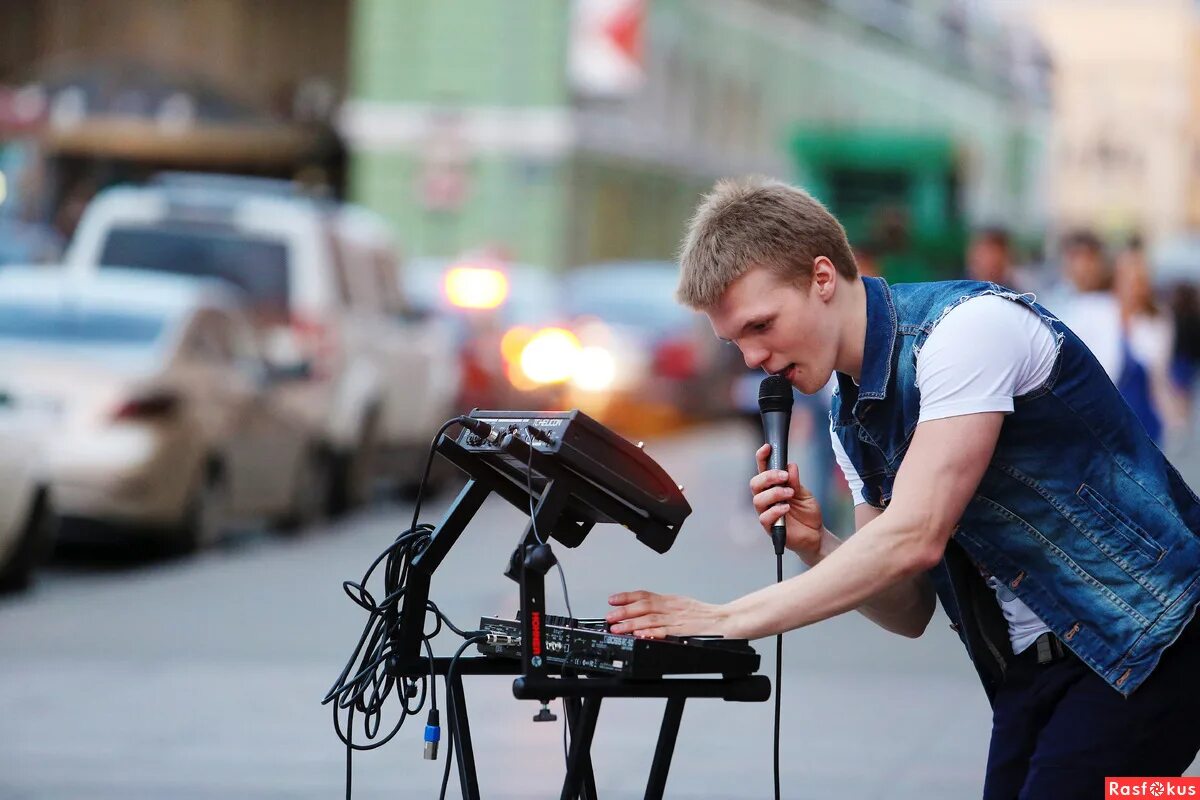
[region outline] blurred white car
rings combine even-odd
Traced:
[[[113,269],[79,275],[62,269],[0,269],[0,392],[18,407],[36,408],[53,418],[53,431],[45,443],[45,471],[57,511],[65,518],[98,521],[164,535],[171,550],[192,551],[215,541],[230,522],[259,517],[301,523],[319,513],[323,463],[306,427],[277,400],[289,376],[271,373],[260,355],[232,290],[215,282]]]
[[[219,278],[240,287],[248,297],[251,317],[269,360],[279,366],[307,367],[307,378],[288,385],[283,401],[307,422],[329,457],[334,477],[328,505],[335,513],[366,501],[378,472],[380,452],[409,456],[391,477],[406,483],[417,475],[436,425],[451,415],[457,376],[453,360],[429,355],[450,350],[448,335],[420,320],[406,321],[386,306],[392,300],[369,288],[382,274],[381,261],[394,266],[395,254],[383,223],[365,213],[296,195],[289,185],[225,176],[172,176],[147,186],[116,188],[102,192],[89,204],[67,252],[68,267],[79,275],[103,271],[110,265],[151,271]]]
[[[338,207],[332,217],[338,275],[346,305],[343,330],[346,350],[359,354],[375,369],[379,395],[377,423],[378,465],[386,474],[399,476],[402,484],[411,481],[426,460],[431,436],[445,420],[458,414],[457,395],[461,376],[450,353],[455,335],[451,321],[444,316],[415,314],[399,283],[406,266],[400,262],[396,245],[385,221],[377,214],[361,207],[345,204]]]
[[[0,591],[20,590],[28,586],[39,563],[52,545],[55,517],[50,495],[44,479],[41,454],[48,426],[53,423],[51,415],[36,407],[22,407],[14,396],[0,392]]]

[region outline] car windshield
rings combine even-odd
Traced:
[[[246,293],[254,311],[285,316],[288,310],[289,276],[287,246],[281,241],[248,235],[225,226],[181,225],[165,226],[117,226],[109,232],[101,253],[101,264],[202,277],[214,277],[231,283]]]
[[[69,346],[149,347],[159,340],[168,323],[163,315],[150,312],[103,309],[66,304],[62,305],[24,304],[4,300],[0,305],[0,342],[15,343],[34,343]]]

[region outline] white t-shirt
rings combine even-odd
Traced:
[[[1117,382],[1124,364],[1121,340],[1121,320],[1119,304],[1110,292],[1089,292],[1072,294],[1064,298],[1060,304],[1053,307],[1061,321],[1069,327],[1095,356],[1112,381]]]
[[[965,301],[946,314],[936,325],[916,357],[916,383],[921,393],[919,422],[969,414],[998,411],[1010,414],[1014,409],[1014,399],[1041,387],[1052,375],[1057,349],[1056,337],[1035,312],[1024,304],[994,295],[984,295]],[[1049,628],[999,580],[989,576],[988,583],[995,591],[1007,624],[1014,653],[1020,653]],[[863,483],[842,445],[831,429],[834,450],[856,504],[864,503]]]

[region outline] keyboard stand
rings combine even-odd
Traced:
[[[644,797],[648,800],[660,800],[663,796],[685,704],[687,698],[714,698],[732,702],[764,702],[770,698],[770,680],[761,674],[735,678],[665,678],[650,682],[598,677],[517,677],[512,686],[516,699],[545,699],[562,698],[570,736],[570,747],[560,800],[598,800],[590,750],[602,701],[606,698],[664,698],[666,703]],[[463,800],[481,800],[462,679],[463,675],[520,675],[522,665],[514,659],[467,657],[458,659],[453,678],[448,678],[450,658],[436,657],[431,672],[445,678],[454,750]],[[431,673],[428,659],[418,659],[397,672],[404,675],[427,675]]]
[[[598,677],[564,677],[542,655],[541,620],[545,612],[544,576],[553,564],[540,558],[534,550],[547,547],[551,536],[568,546],[578,546],[594,524],[571,517],[568,504],[572,497],[582,497],[613,520],[626,517],[630,510],[620,501],[563,467],[555,458],[515,438],[506,452],[519,463],[531,464],[544,481],[534,493],[492,469],[449,437],[441,436],[436,450],[471,477],[432,534],[424,551],[412,559],[401,607],[387,622],[394,631],[391,672],[396,677],[444,676],[453,707],[450,711],[451,732],[459,762],[459,774],[463,800],[480,800],[462,681],[462,675],[516,675],[512,692],[517,699],[540,700],[563,699],[572,741],[560,800],[597,800],[590,750],[602,699],[609,697],[663,698],[667,700],[645,797],[662,798],[686,698],[714,698],[736,702],[765,702],[770,696],[770,680],[762,675],[728,678],[674,677],[645,681]],[[435,657],[432,666],[420,652],[432,576],[486,499],[494,492],[522,511],[533,501],[531,519],[505,573],[519,584],[523,647],[521,660],[484,657],[459,658],[452,680],[448,674],[451,658]]]

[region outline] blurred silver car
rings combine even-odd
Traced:
[[[290,184],[233,176],[167,175],[146,186],[111,188],[100,193],[90,202],[65,256],[70,269],[81,275],[107,271],[110,266],[219,279],[239,288],[248,299],[248,313],[269,360],[277,366],[307,368],[304,379],[291,382],[284,393],[290,410],[304,417],[332,465],[328,508],[338,514],[368,501],[377,477],[391,477],[396,484],[410,483],[419,475],[433,431],[452,413],[458,375],[445,353],[451,346],[448,332],[427,320],[405,320],[397,312],[398,295],[394,285],[395,246],[385,222],[368,211],[300,196]]]
[[[82,275],[44,268],[0,270],[0,392],[20,405],[38,408],[54,418],[54,431],[46,444],[45,469],[57,509],[64,516],[159,532],[175,552],[193,551],[216,540],[230,522],[263,517],[299,524],[319,513],[322,462],[301,425],[275,401],[275,389],[286,376],[274,375],[256,351],[255,341],[233,294],[213,282],[117,269]]]
[[[11,591],[26,588],[31,581],[36,568],[52,544],[55,518],[48,488],[45,484],[41,454],[49,426],[53,424],[51,416],[35,406],[23,406],[10,394],[0,393],[0,591]]]

